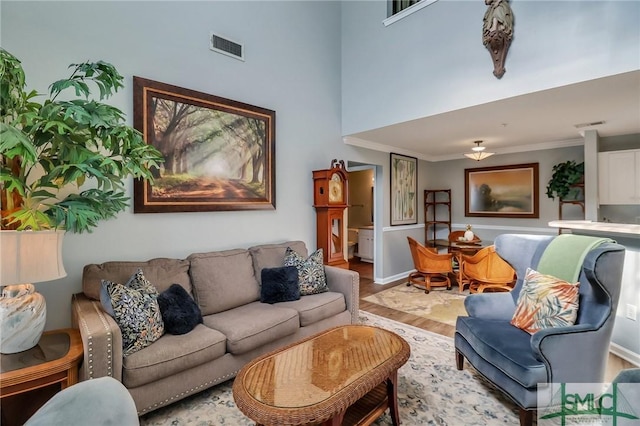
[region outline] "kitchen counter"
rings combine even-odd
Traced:
[[[547,223],[551,227],[569,229],[579,231],[575,233],[587,233],[597,235],[605,235],[609,236],[614,235],[618,235],[630,238],[640,238],[640,225],[636,224],[609,223],[607,222],[598,222],[579,220],[557,220]]]

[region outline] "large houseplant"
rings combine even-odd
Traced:
[[[92,230],[100,220],[111,218],[126,208],[128,200],[124,188],[124,181],[128,176],[152,180],[151,168],[157,167],[162,160],[161,154],[143,140],[141,133],[124,123],[124,115],[121,110],[100,102],[123,87],[123,78],[112,65],[105,62],[71,64],[71,76],[50,84],[48,97],[41,103],[34,101],[40,95],[33,91],[27,92],[24,72],[20,61],[5,49],[0,49],[0,168],[1,216],[0,229],[31,230],[59,229],[79,233]],[[91,86],[99,88],[99,100],[91,99]],[[67,89],[75,90],[76,99],[68,100],[70,96]]]
[[[549,198],[553,199],[557,196],[559,198],[567,198],[571,191],[573,186],[583,181],[584,177],[584,162],[578,163],[572,160],[570,160],[554,165],[552,169],[552,176],[546,188],[546,193]]]

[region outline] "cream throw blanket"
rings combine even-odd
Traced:
[[[556,277],[571,283],[577,282],[579,277],[583,262],[588,252],[602,243],[615,241],[608,238],[586,236],[569,234],[562,234],[553,239],[543,253],[540,260],[537,268],[538,272]]]

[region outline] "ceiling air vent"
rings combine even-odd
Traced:
[[[580,129],[580,128],[596,126],[600,125],[605,124],[605,121],[596,121],[594,122],[582,123],[574,125],[575,128]]]
[[[230,40],[226,38],[220,36],[210,32],[210,50],[212,50],[240,60],[244,60],[244,50],[243,45]]]

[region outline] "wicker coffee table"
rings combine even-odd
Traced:
[[[235,379],[233,386],[233,395],[238,408],[259,425],[294,425],[313,424],[336,425],[368,425],[381,415],[388,407],[395,426],[399,424],[397,397],[397,370],[409,359],[410,351],[408,343],[395,333],[377,327],[358,325],[346,325],[331,329],[260,357],[243,367]]]

